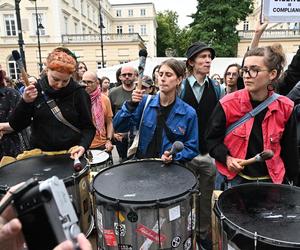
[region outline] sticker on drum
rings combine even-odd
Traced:
[[[109,154],[106,152],[102,150],[89,150],[92,156],[92,160],[91,161],[89,160],[90,165],[92,170],[98,172],[102,169],[106,167],[107,167],[107,161],[109,158]]]
[[[104,169],[93,180],[93,192],[96,208],[101,212],[103,227],[108,229],[113,228],[122,229],[126,228],[126,234],[123,230],[123,236],[119,235],[116,237],[117,245],[124,244],[130,245],[133,249],[142,250],[172,249],[178,244],[182,246],[182,240],[190,237],[194,233],[194,212],[195,196],[194,194],[197,189],[197,179],[192,171],[176,163],[169,164],[166,168],[161,161],[155,160],[139,160],[137,161],[130,161]],[[118,246],[113,247],[106,242],[102,237],[98,237],[97,244],[98,249],[109,250],[118,250]],[[105,232],[102,233],[100,228],[96,228],[99,235],[103,234],[105,238]],[[114,230],[114,235],[121,234]],[[191,231],[187,230],[189,226]]]
[[[249,183],[230,188],[222,193],[215,205],[214,211],[216,215],[219,229],[218,236],[218,241],[221,245],[220,249],[228,249],[232,246],[238,249],[249,250],[254,248],[258,250],[285,249],[291,249],[300,248],[300,240],[299,236],[300,228],[300,188],[287,185],[274,184],[270,183]]]

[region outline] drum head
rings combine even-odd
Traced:
[[[61,179],[64,179],[72,176],[74,172],[73,168],[74,160],[70,159],[69,153],[64,155],[55,155],[51,156],[43,155],[29,158],[11,163],[0,168],[0,186],[6,186],[10,187],[19,183],[27,180],[32,177],[36,177],[41,180],[44,180],[51,177],[55,175],[56,176]],[[83,166],[86,166],[86,160],[81,159]]]
[[[109,156],[110,155],[106,152],[101,150],[90,150],[91,153],[93,157],[92,162],[89,163],[93,164],[97,164],[102,163],[108,160]]]
[[[293,245],[300,246],[300,240],[299,236],[300,228],[300,188],[285,185],[262,183],[258,184],[254,184],[246,184],[234,187],[225,191],[221,194],[217,203],[217,211],[221,214],[225,216],[224,222],[232,228],[234,228],[253,239],[255,232],[257,232],[259,240],[273,244],[280,243],[280,245]]]
[[[144,160],[142,161],[133,161],[111,167],[104,170],[96,176],[93,182],[93,187],[97,194],[105,198],[112,200],[118,200],[130,203],[146,203],[158,201],[165,201],[179,197],[188,193],[195,188],[197,181],[193,173],[189,170],[177,164],[171,164],[165,165],[160,161]]]

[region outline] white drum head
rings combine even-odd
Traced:
[[[108,160],[109,156],[110,155],[106,152],[101,150],[90,150],[91,153],[93,157],[92,161],[89,163],[93,165],[93,164],[97,164],[102,163]]]

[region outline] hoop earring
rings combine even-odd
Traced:
[[[270,91],[274,91],[275,89],[274,85],[271,83],[267,85],[267,90]]]

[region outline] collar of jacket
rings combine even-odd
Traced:
[[[183,105],[180,104],[180,98],[176,95],[175,103],[174,106],[176,106],[176,109],[171,109],[175,111],[172,111],[178,114],[184,115],[186,112],[186,111],[183,106]],[[160,106],[160,94],[157,94],[149,104],[150,108],[151,107],[159,108]]]

